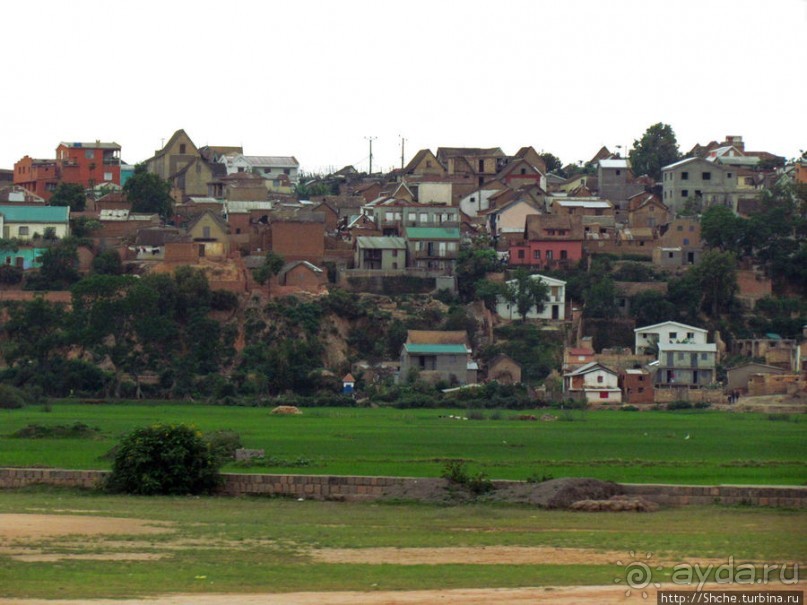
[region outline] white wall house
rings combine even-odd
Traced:
[[[658,343],[705,344],[707,340],[708,330],[673,321],[669,321],[635,329],[635,354],[645,354],[647,349],[653,349]]]
[[[566,282],[546,276],[536,274],[529,277],[535,280],[539,280],[547,285],[549,292],[549,296],[540,312],[534,306],[527,312],[526,319],[565,320],[565,290]],[[502,298],[497,301],[496,313],[502,318],[512,320],[521,319],[521,316],[516,306],[511,304]],[[516,280],[511,280],[506,284],[516,284]]]
[[[450,206],[452,201],[452,183],[448,182],[433,182],[423,181],[419,183],[417,197],[419,203],[424,204],[432,204]]]
[[[480,212],[484,212],[490,209],[490,205],[489,198],[495,194],[500,192],[502,189],[481,189],[472,192],[461,199],[459,203],[460,210],[466,215],[472,218],[477,217]]]
[[[597,362],[592,362],[578,368],[570,373],[564,374],[564,392],[569,396],[575,398],[585,398],[588,403],[622,403],[622,392],[618,385],[618,374],[614,371]]]
[[[299,162],[292,156],[248,156],[241,154],[228,154],[220,157],[219,161],[225,165],[228,175],[240,172],[248,172],[259,175],[266,180],[276,180],[283,174],[293,184],[297,184],[299,180]]]

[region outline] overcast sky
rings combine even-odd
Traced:
[[[398,167],[401,160],[400,136],[405,137],[405,162],[421,147],[501,147],[508,155],[527,145],[556,154],[564,163],[590,159],[601,146],[629,148],[652,123],[671,124],[682,150],[730,135],[743,135],[747,148],[794,157],[807,143],[807,0],[453,0],[340,0],[249,1],[174,0],[127,2],[103,0],[43,1],[3,4],[0,55],[4,60],[0,129],[0,168],[11,168],[21,156],[53,157],[59,141],[114,141],[122,145],[123,160],[134,164],[150,157],[177,129],[184,128],[197,145],[242,145],[247,155],[294,155],[307,171],[324,171],[350,164],[361,170],[368,169],[368,137],[373,137],[374,170]]]

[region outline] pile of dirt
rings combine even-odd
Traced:
[[[622,488],[617,484],[590,478],[560,478],[539,483],[509,484],[497,488],[491,497],[496,500],[528,504],[550,509],[559,509],[569,508],[573,503],[583,500],[607,500],[614,496],[621,494]]]
[[[617,495],[605,500],[600,500],[588,499],[575,502],[569,506],[570,510],[589,512],[653,512],[659,509],[657,504],[641,497],[630,497],[622,495]]]
[[[298,407],[294,406],[276,406],[271,412],[271,414],[286,415],[299,415],[303,413]]]

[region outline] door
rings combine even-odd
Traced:
[[[559,319],[559,305],[552,305],[552,312],[551,310],[552,315],[552,319],[556,319],[555,320]]]

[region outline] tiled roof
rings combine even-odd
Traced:
[[[465,331],[446,331],[424,330],[408,330],[407,337],[407,342],[414,344],[460,344],[465,345],[467,342],[467,335]]]

